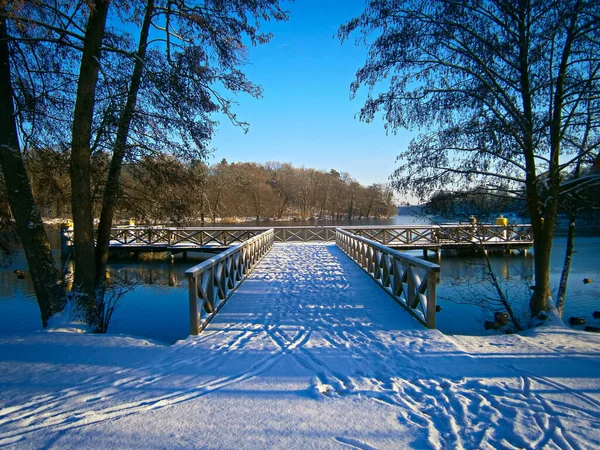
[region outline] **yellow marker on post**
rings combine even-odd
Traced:
[[[508,219],[506,218],[501,214],[496,220],[496,225],[503,226],[508,226]]]

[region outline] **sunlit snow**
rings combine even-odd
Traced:
[[[167,346],[136,338],[59,332],[40,332],[0,337],[0,445],[18,448],[284,448],[288,449],[327,448],[393,449],[408,448],[591,448],[600,446],[600,336],[549,324],[520,335],[447,337],[438,331],[424,329],[333,244],[277,244],[202,334]]]

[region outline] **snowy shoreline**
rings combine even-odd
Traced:
[[[336,361],[332,373],[310,374],[293,360],[292,353],[282,356],[271,349],[239,347],[246,333],[224,329],[165,346],[143,339],[121,336],[42,332],[0,337],[0,446],[17,448],[344,448],[344,444],[359,448],[541,448],[592,448],[600,446],[600,336],[560,327],[542,327],[521,335],[481,337],[447,337],[436,331],[415,330],[395,338],[395,346],[386,345],[397,356],[404,355],[402,361],[361,360],[362,374],[355,370],[356,361]]]
[[[199,337],[189,337],[169,347],[149,340],[124,336],[44,331],[0,336],[0,446],[12,448],[202,448],[235,449],[280,448],[292,449],[325,448],[395,449],[402,448],[596,448],[600,446],[600,336],[548,323],[520,334],[487,336],[447,336],[438,331],[424,329],[380,289],[372,289],[371,281],[348,259],[338,258],[335,246],[290,244],[273,249]],[[317,277],[309,265],[320,268]]]

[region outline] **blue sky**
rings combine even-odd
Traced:
[[[364,7],[364,0],[330,1],[298,0],[293,4],[285,3],[290,12],[290,21],[266,24],[262,30],[273,32],[275,36],[270,44],[249,48],[249,63],[244,69],[249,78],[264,87],[264,97],[258,100],[246,95],[237,97],[239,104],[235,109],[239,119],[250,122],[250,131],[246,134],[223,118],[212,143],[215,151],[209,162],[216,162],[224,158],[231,162],[253,161],[262,163],[268,161],[290,162],[294,165],[326,170],[346,171],[363,184],[386,182],[396,166],[395,158],[408,144],[412,135],[405,131],[400,131],[395,135],[386,135],[381,118],[369,124],[362,123],[356,118],[367,92],[364,88],[354,100],[350,100],[350,86],[356,71],[365,61],[366,49],[348,41],[342,45],[336,36],[339,25],[360,13]]]

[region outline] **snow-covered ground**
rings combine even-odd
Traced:
[[[0,337],[0,446],[20,448],[212,448],[216,449],[303,448],[600,448],[600,336],[556,326],[545,326],[521,335],[482,337],[448,337],[437,331],[424,329],[332,244],[283,244],[275,246],[202,335],[167,346],[131,337],[78,334],[54,331]]]

